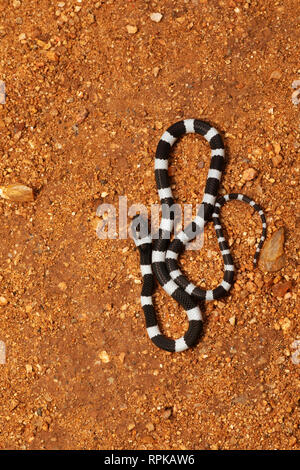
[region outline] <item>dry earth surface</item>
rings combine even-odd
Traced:
[[[298,0],[184,0],[180,1],[118,0],[99,1],[0,0],[0,78],[6,85],[6,103],[0,105],[0,184],[23,183],[35,190],[34,202],[0,201],[1,273],[0,339],[6,346],[6,364],[0,365],[0,447],[9,449],[300,449],[300,368],[296,348],[300,333],[297,305],[299,214],[298,208],[299,106],[292,103],[292,81],[299,79],[299,27],[300,9]],[[204,333],[198,345],[185,353],[173,355],[156,349],[146,335],[140,301],[141,278],[138,253],[131,239],[98,240],[96,209],[103,202],[117,205],[119,196],[127,195],[129,205],[158,203],[153,167],[155,148],[163,130],[177,120],[191,117],[207,120],[222,132],[227,149],[227,161],[220,192],[242,191],[263,206],[268,219],[268,238],[283,226],[285,239],[283,267],[273,272],[253,268],[252,260],[261,230],[260,220],[243,202],[230,202],[221,213],[237,269],[235,285],[227,298],[206,304]],[[201,203],[210,157],[208,146],[200,136],[186,136],[173,148],[170,173],[178,202]],[[223,265],[211,222],[207,227],[203,250],[186,252],[179,260],[184,271],[199,285],[214,287],[221,281]],[[159,287],[154,297],[165,334],[180,337],[186,327],[185,312]],[[151,20],[150,13],[162,13],[159,22]]]

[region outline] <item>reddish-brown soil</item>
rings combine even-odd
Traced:
[[[174,1],[116,0],[100,1],[0,0],[0,79],[6,83],[6,103],[0,105],[0,185],[22,182],[35,190],[34,202],[16,203],[0,199],[1,274],[0,339],[6,346],[6,364],[0,365],[0,448],[13,449],[300,449],[300,365],[292,362],[293,342],[300,338],[299,315],[297,308],[297,258],[299,247],[299,207],[297,219],[299,136],[299,108],[291,102],[292,82],[299,78],[299,2],[295,0],[190,0]],[[280,271],[268,273],[252,267],[255,239],[261,235],[260,218],[240,202],[231,202],[221,212],[237,269],[236,283],[228,298],[206,304],[204,334],[196,348],[174,355],[156,349],[146,335],[139,297],[141,285],[138,253],[131,239],[99,240],[95,232],[97,207],[102,201],[117,205],[119,196],[127,195],[129,204],[158,202],[153,167],[155,148],[164,129],[179,119],[194,117],[208,121],[222,131],[227,151],[227,164],[220,191],[242,191],[263,206],[268,220],[268,239],[277,228],[284,227],[286,263]],[[201,202],[210,157],[208,146],[199,136],[186,136],[174,148],[171,171],[177,201],[193,203]],[[180,264],[194,282],[214,288],[222,278],[222,262],[213,229],[209,223],[202,251],[184,253]],[[179,338],[187,326],[183,310],[159,288],[154,296],[164,333]],[[252,167],[256,176],[247,183],[242,173]],[[161,12],[163,16],[159,24],[149,19],[152,12]]]

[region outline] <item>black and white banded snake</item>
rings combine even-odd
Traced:
[[[261,238],[254,257],[254,266],[257,265],[259,253],[266,237],[266,220],[262,209],[252,200],[246,196],[235,193],[225,195],[217,198],[220,181],[225,162],[225,154],[223,141],[218,131],[206,122],[195,119],[187,119],[178,122],[169,127],[162,136],[157,147],[155,159],[155,177],[162,209],[162,216],[157,238],[153,240],[146,229],[146,235],[142,234],[142,226],[149,223],[144,219],[138,216],[132,223],[132,231],[134,240],[140,254],[140,266],[143,279],[143,285],[141,295],[141,302],[145,317],[148,335],[155,345],[161,349],[173,352],[181,352],[193,346],[199,338],[202,331],[203,321],[202,314],[198,304],[201,300],[209,301],[221,298],[228,293],[234,282],[234,266],[228,245],[224,237],[220,220],[220,209],[227,201],[235,199],[248,203],[260,216],[263,228]],[[171,240],[171,235],[174,228],[174,213],[170,209],[174,203],[168,175],[168,160],[171,148],[179,137],[189,133],[196,133],[201,135],[209,142],[211,150],[211,159],[203,199],[196,217],[186,229],[181,231]],[[197,287],[184,276],[178,267],[178,256],[184,251],[186,244],[195,238],[209,220],[213,221],[220,249],[224,263],[224,277],[220,285],[212,290],[207,290]],[[189,326],[184,336],[175,340],[168,338],[161,333],[157,320],[152,298],[155,288],[155,277],[166,292],[180,304],[185,310],[188,318]]]

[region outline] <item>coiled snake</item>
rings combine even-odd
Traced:
[[[256,210],[261,218],[263,230],[254,258],[254,266],[257,266],[258,256],[266,236],[266,220],[262,209],[253,200],[241,194],[233,193],[217,198],[220,181],[225,162],[225,155],[223,141],[217,130],[206,122],[195,119],[187,119],[178,122],[169,127],[162,136],[157,147],[155,159],[155,177],[162,208],[162,216],[157,238],[153,240],[148,233],[148,222],[140,216],[136,217],[132,223],[132,231],[134,240],[140,252],[140,266],[143,279],[143,285],[141,295],[141,302],[145,316],[147,332],[154,344],[161,349],[173,352],[178,352],[186,350],[195,344],[201,334],[203,323],[202,314],[198,304],[200,300],[210,301],[221,298],[228,293],[234,282],[234,266],[228,245],[224,237],[220,220],[220,209],[227,201],[235,199],[246,202]],[[168,175],[168,160],[171,148],[177,139],[181,136],[189,133],[196,133],[201,135],[209,142],[211,150],[211,160],[205,188],[204,196],[196,217],[185,230],[180,231],[171,242],[171,236],[174,226],[174,213],[171,209],[174,203]],[[224,263],[224,275],[223,280],[219,286],[212,290],[207,290],[197,287],[184,276],[178,266],[178,257],[184,250],[187,243],[194,239],[204,228],[206,222],[212,219]],[[152,298],[155,287],[155,277],[166,292],[176,300],[186,311],[189,323],[188,331],[180,338],[175,340],[168,338],[162,334],[158,325]]]

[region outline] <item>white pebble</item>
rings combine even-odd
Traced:
[[[159,23],[161,20],[163,16],[161,13],[151,13],[150,16],[151,20],[157,23]]]

